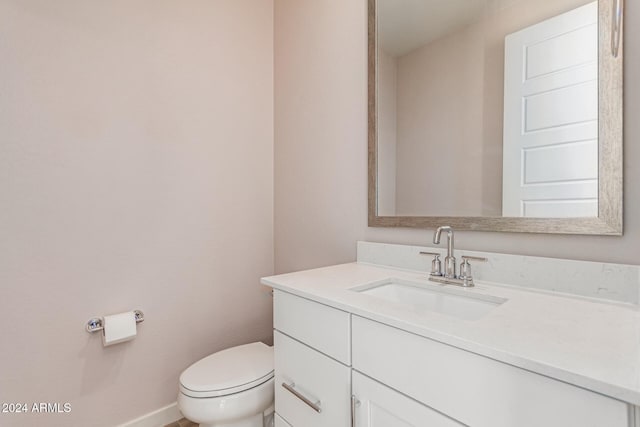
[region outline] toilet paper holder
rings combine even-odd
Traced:
[[[93,333],[98,331],[102,331],[104,328],[103,319],[95,317],[89,320],[86,325],[86,332]],[[134,310],[135,319],[136,323],[140,323],[144,321],[144,313],[140,310]]]

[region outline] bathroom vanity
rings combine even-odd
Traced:
[[[276,425],[298,427],[387,427],[426,426],[521,427],[640,427],[640,271],[637,267],[482,253],[463,253],[461,270],[456,269],[451,230],[569,234],[621,235],[623,231],[623,1],[541,2],[448,2],[405,2],[368,0],[368,226],[437,229],[435,245],[444,226],[450,231],[447,256],[438,248],[376,248],[380,257],[358,257],[359,262],[264,278],[262,283],[274,288]],[[487,261],[472,278],[469,261]],[[420,257],[420,252],[435,257],[432,261]]]
[[[463,289],[429,282],[424,272],[361,263],[341,265],[265,278],[263,283],[274,288],[274,328],[277,425],[299,427],[381,426],[460,426],[523,427],[556,426],[631,427],[639,425],[640,385],[640,315],[635,305],[614,303],[550,292],[478,282],[475,288]]]

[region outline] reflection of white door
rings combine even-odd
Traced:
[[[598,3],[594,2],[509,35],[505,38],[505,75],[503,169],[503,217],[598,217],[598,68]]]

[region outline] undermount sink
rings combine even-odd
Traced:
[[[426,310],[436,312],[466,320],[475,320],[479,319],[507,300],[502,298],[480,294],[470,294],[468,290],[451,289],[440,286],[394,278],[359,286],[350,290],[372,296],[394,303],[401,304],[411,309],[418,311]]]

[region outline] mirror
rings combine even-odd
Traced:
[[[430,227],[446,223],[460,229],[585,234],[622,234],[622,0],[369,0],[369,225],[376,226]]]

